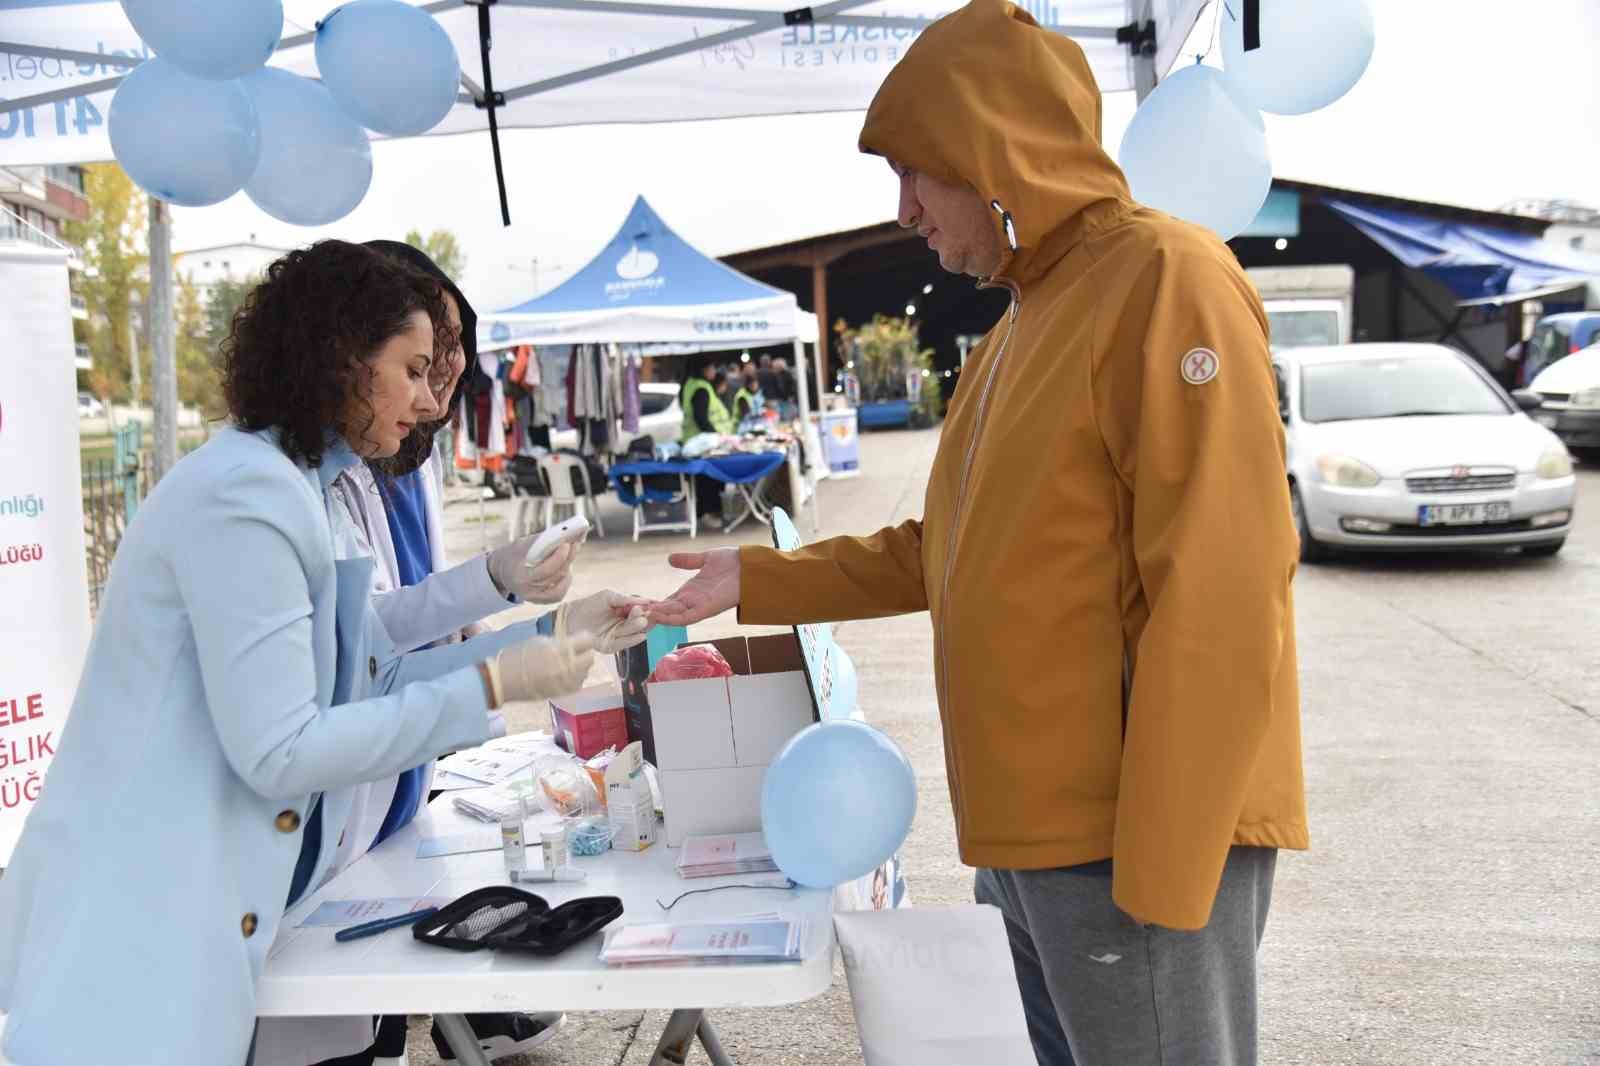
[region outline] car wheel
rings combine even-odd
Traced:
[[[1297,487],[1291,484],[1291,507],[1300,545],[1299,560],[1304,563],[1313,564],[1326,560],[1329,554],[1328,550],[1321,544],[1315,540],[1310,531],[1303,504]]]
[[[1561,551],[1565,543],[1565,538],[1557,541],[1549,543],[1525,547],[1521,550],[1524,556],[1530,558],[1551,558]]]

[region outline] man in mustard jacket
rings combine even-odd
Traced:
[[[1291,591],[1296,554],[1264,311],[1230,250],[1211,233],[1139,205],[1100,144],[1100,94],[1079,47],[1003,0],[977,0],[928,28],[879,89],[860,137],[861,150],[884,157],[900,179],[899,223],[922,234],[945,268],[1010,291],[1011,308],[970,359],[945,423],[920,521],[785,553],[753,546],[673,557],[672,565],[700,572],[652,612],[658,622],[692,622],[737,605],[742,622],[784,624],[930,611],[948,778],[963,862],[978,867],[976,897],[1003,910],[1038,1061],[1083,1066],[1251,1064],[1256,1054],[1256,951],[1266,918],[1277,848],[1307,848]]]

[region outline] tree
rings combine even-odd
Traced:
[[[206,418],[220,418],[225,412],[216,357],[218,350],[211,342],[209,316],[191,279],[186,275],[179,279],[176,320],[176,357],[179,398],[181,404],[198,408]]]
[[[456,236],[448,230],[434,230],[425,240],[419,231],[413,230],[406,234],[405,242],[427,254],[442,271],[453,280],[458,280],[465,269],[466,262]]]
[[[846,328],[842,321],[835,325],[837,351],[843,365],[854,368],[863,402],[882,402],[915,398],[914,404],[924,422],[931,423],[941,416],[943,403],[939,379],[933,371],[934,350],[921,347],[918,326],[906,319],[875,314],[869,322],[855,329]]]
[[[236,280],[230,276],[213,284],[204,305],[204,328],[207,348],[212,359],[219,360],[223,342],[228,338],[234,317],[248,295],[259,282],[260,278],[250,277]]]
[[[148,304],[148,258],[143,244],[146,232],[146,197],[116,164],[97,164],[85,168],[85,195],[89,202],[88,218],[67,223],[66,237],[81,248],[85,269],[81,290],[88,307],[87,338],[92,358],[91,387],[103,396],[129,400],[131,345],[130,328],[132,303]]]

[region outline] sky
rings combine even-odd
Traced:
[[[896,184],[883,162],[858,154],[860,112],[672,124],[501,131],[513,226],[501,225],[488,135],[479,133],[374,144],[375,179],[365,200],[351,215],[328,227],[309,229],[275,222],[241,195],[210,208],[174,210],[177,250],[249,239],[286,247],[325,237],[399,239],[408,229],[453,231],[468,260],[462,288],[479,308],[498,309],[542,292],[583,266],[613,233],[636,195],[643,194],[682,237],[714,256],[893,218]],[[1376,50],[1365,76],[1348,95],[1322,111],[1295,117],[1265,116],[1276,176],[1485,209],[1522,197],[1565,198],[1600,205],[1600,0],[1371,0],[1377,27]],[[1132,92],[1106,95],[1104,141],[1114,153],[1136,104]],[[1208,7],[1187,44],[1190,57],[1204,48],[1214,20]]]

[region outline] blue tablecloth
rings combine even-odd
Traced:
[[[622,503],[636,507],[641,501],[624,479],[638,476],[661,475],[703,475],[725,483],[746,484],[758,481],[782,467],[786,461],[785,452],[742,453],[689,460],[661,461],[632,461],[615,464],[608,473]],[[677,493],[669,490],[646,488],[642,500],[659,502],[671,500]]]

